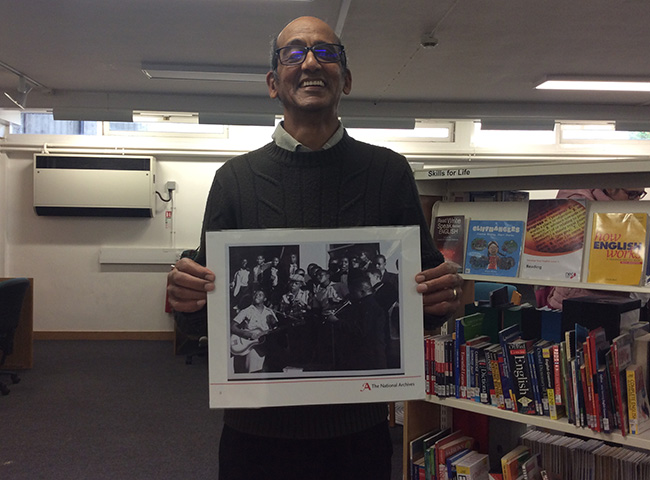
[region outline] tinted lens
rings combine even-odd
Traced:
[[[320,62],[331,63],[339,62],[340,58],[341,48],[337,45],[333,44],[320,44],[311,48],[317,58]]]
[[[279,59],[282,64],[288,65],[295,64],[299,64],[303,62],[306,55],[306,48],[302,47],[295,46],[288,46],[290,47],[285,47],[278,50]]]

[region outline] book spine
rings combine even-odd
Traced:
[[[608,391],[607,369],[604,367],[597,371],[597,381],[600,416],[599,422],[602,426],[602,431],[606,433],[611,433],[611,410],[608,405],[609,389]]]
[[[464,344],[460,346],[460,356],[459,360],[460,364],[460,398],[465,399],[467,398],[467,370],[466,345]]]
[[[431,379],[430,358],[429,337],[425,336],[424,341],[424,346],[425,360],[424,364],[425,374],[425,395],[431,395],[431,388],[430,390],[431,383]]]
[[[461,346],[465,343],[464,334],[464,326],[461,318],[457,318],[455,322],[454,351],[454,375],[455,397],[458,398],[462,398],[460,390],[461,389],[460,380],[461,371],[460,356],[460,352]]]
[[[537,374],[542,406],[543,415],[550,416],[550,402],[549,395],[553,392],[552,385],[552,361],[550,347],[536,346],[535,349],[535,358],[537,370]]]
[[[454,357],[453,348],[453,340],[450,338],[445,341],[446,364],[446,374],[445,378],[446,390],[446,397],[455,396],[455,385],[453,376],[454,374],[454,368],[453,361]]]
[[[478,402],[485,404],[490,404],[490,389],[489,384],[487,362],[485,352],[485,347],[477,349],[477,359],[479,378],[479,395]]]
[[[533,393],[527,358],[526,345],[517,342],[508,345],[509,349],[511,377],[517,410],[522,413],[532,415],[536,415],[536,408]]]
[[[531,383],[533,391],[533,396],[535,400],[535,404],[538,415],[543,416],[544,414],[544,410],[542,404],[542,396],[539,384],[539,379],[537,374],[538,370],[538,367],[536,363],[535,351],[533,349],[527,352],[529,368],[530,372]]]
[[[503,358],[502,367],[502,385],[504,393],[504,402],[507,410],[517,411],[517,405],[514,396],[513,383],[510,368],[510,357],[508,347],[505,339],[500,339]]]
[[[625,370],[620,369],[618,346],[615,341],[612,345],[612,377],[614,396],[616,408],[618,428],[620,428],[622,436],[626,436],[628,432],[627,398]]]
[[[559,345],[560,363],[561,384],[560,391],[560,398],[561,398],[566,411],[569,423],[575,424],[575,416],[573,408],[573,397],[569,361],[567,357],[567,352],[566,341],[562,341]]]
[[[635,371],[631,369],[626,370],[627,392],[628,415],[629,423],[629,428],[630,434],[634,435],[638,433],[638,423],[637,400],[636,380]]]
[[[562,369],[562,359],[561,344],[556,344],[550,347],[550,354],[552,358],[553,366],[552,364],[553,372],[550,376],[552,384],[549,392],[549,396],[554,399],[554,407],[555,413],[554,420],[564,416],[565,408],[565,403],[564,399],[566,394],[563,394],[564,381]]]

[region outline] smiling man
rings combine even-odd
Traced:
[[[457,267],[445,263],[433,244],[422,210],[411,170],[405,158],[393,151],[356,141],[348,135],[338,118],[338,106],[342,96],[350,92],[352,80],[343,45],[329,25],[314,17],[301,17],[287,25],[273,43],[271,69],[266,78],[270,97],[280,101],[284,110],[284,120],[275,130],[272,142],[257,150],[230,160],[216,172],[206,206],[198,260],[181,259],[168,277],[168,299],[177,312],[196,312],[206,307],[206,292],[214,289],[215,274],[205,267],[205,232],[213,230],[275,228],[329,228],[371,226],[420,225],[422,270],[413,281],[413,287],[422,294],[423,308],[438,324],[458,309],[462,280],[456,273]],[[225,480],[260,478],[275,480],[340,480],[355,479],[390,480],[392,445],[388,428],[386,404],[323,405],[225,410],[219,457],[220,479]]]

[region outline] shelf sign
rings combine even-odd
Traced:
[[[497,175],[497,169],[493,168],[477,168],[455,167],[454,168],[432,169],[426,170],[426,177],[430,179],[439,178],[451,179],[458,178],[476,178],[491,177]]]

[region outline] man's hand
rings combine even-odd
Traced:
[[[416,288],[418,293],[422,293],[424,312],[428,314],[444,317],[451,314],[459,309],[462,290],[463,279],[458,275],[459,267],[456,263],[446,262],[436,267],[424,271],[416,275],[415,279],[418,284]]]
[[[187,258],[183,258],[177,262],[172,270],[168,275],[168,281],[167,288],[168,300],[173,309],[180,312],[195,312],[202,308],[207,302],[207,292],[215,289],[215,276],[213,272],[197,263]]]

